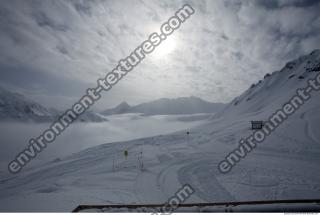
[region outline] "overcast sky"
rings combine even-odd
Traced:
[[[97,79],[102,77],[117,65],[117,61],[127,56],[164,22],[186,3],[190,4],[197,12],[180,27],[171,37],[160,46],[171,50],[164,53],[155,51],[110,91],[103,94],[103,100],[98,103],[95,108],[103,109],[124,101],[134,104],[164,97],[197,96],[213,102],[228,102],[245,90],[253,83],[262,78],[265,74],[279,69],[289,60],[310,52],[320,46],[320,1],[301,0],[229,1],[216,0],[206,1],[196,0],[192,1],[126,0],[91,1],[43,0],[35,1],[27,0],[1,1],[0,10],[0,85],[12,90],[23,93],[47,106],[67,108],[81,96],[87,87],[95,87]]]

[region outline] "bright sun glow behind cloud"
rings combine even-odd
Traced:
[[[170,35],[167,39],[163,41],[155,48],[153,57],[156,58],[165,58],[167,56],[176,49],[177,44],[176,42],[176,38],[172,35]]]

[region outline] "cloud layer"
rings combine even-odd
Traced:
[[[83,94],[86,88],[94,86],[97,79],[103,76],[117,65],[117,61],[125,57],[146,39],[150,33],[158,30],[162,23],[175,13],[183,4],[189,3],[197,12],[172,35],[176,45],[174,51],[161,58],[156,58],[156,51],[152,54],[113,89],[105,94],[103,100],[98,104],[97,108],[106,108],[125,100],[132,104],[156,99],[160,97],[199,96],[210,101],[227,102],[238,95],[254,82],[260,79],[265,73],[280,69],[287,61],[318,48],[320,43],[320,1],[302,0],[235,1],[227,0],[203,1],[199,0],[189,1],[152,1],[134,0],[103,1],[57,0],[39,1],[29,0],[25,1],[15,0],[0,3],[0,76],[1,84],[27,94],[49,106],[66,107]]]

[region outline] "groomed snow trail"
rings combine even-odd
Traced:
[[[185,184],[190,184],[196,192],[186,202],[209,202],[290,199],[303,199],[320,198],[320,136],[319,132],[320,122],[320,92],[314,92],[311,99],[305,104],[244,158],[227,174],[222,174],[217,171],[218,164],[233,150],[237,148],[240,139],[247,137],[253,133],[250,127],[250,120],[265,120],[293,96],[297,88],[305,87],[307,78],[313,77],[318,73],[305,71],[309,66],[320,63],[320,50],[291,62],[280,71],[273,73],[248,89],[243,94],[236,98],[220,113],[213,117],[206,123],[190,129],[169,134],[126,141],[109,143],[90,148],[77,153],[34,168],[27,169],[18,175],[2,179],[0,190],[0,211],[71,211],[80,204],[123,204],[146,203],[164,203],[171,197]],[[126,149],[129,153],[128,157],[124,158],[123,153]],[[143,162],[143,169],[139,160]],[[297,78],[303,75],[303,79]]]

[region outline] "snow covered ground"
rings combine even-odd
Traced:
[[[238,119],[231,124],[218,119],[192,130],[188,138],[185,131],[178,132],[168,135],[162,135],[123,142],[110,143],[94,147],[66,157],[29,170],[1,181],[0,203],[1,211],[70,211],[80,204],[163,203],[183,184],[188,183],[197,191],[187,202],[205,202],[247,200],[260,200],[310,198],[319,198],[320,186],[319,161],[320,145],[308,139],[308,135],[302,131],[300,138],[294,142],[286,136],[290,133],[290,127],[280,129],[229,173],[224,175],[218,172],[217,165],[224,155],[236,146],[236,142],[243,134],[251,132],[248,128],[248,123]],[[138,157],[141,151],[144,168],[140,169]],[[125,149],[129,151],[127,161],[123,155]],[[281,146],[291,146],[286,148],[275,147],[281,139]],[[307,131],[314,134],[317,125]],[[306,123],[304,119],[296,118],[302,123]]]
[[[174,115],[143,116],[140,114],[123,114],[108,116],[108,122],[92,123],[75,123],[69,128],[46,150],[41,153],[31,165],[44,163],[56,159],[75,153],[90,147],[99,145],[106,142],[122,141],[168,133],[196,126],[202,124],[214,115],[211,114]],[[49,124],[41,123],[0,123],[1,138],[0,167],[1,172],[7,172],[7,164],[17,153],[25,147],[29,139],[38,135],[46,128],[49,127]]]
[[[320,137],[319,133],[320,121],[320,92],[314,92],[311,100],[293,115],[262,143],[227,174],[221,174],[218,170],[218,164],[229,153],[236,148],[239,140],[248,136],[253,132],[250,128],[250,120],[259,119],[264,120],[294,94],[295,89],[306,85],[307,78],[314,77],[318,72],[306,72],[306,67],[311,64],[319,63],[320,55],[319,51],[297,60],[282,71],[274,73],[235,99],[225,110],[206,121],[198,121],[199,125],[195,126],[197,121],[189,123],[190,117],[176,118],[172,121],[183,122],[185,128],[180,127],[174,132],[169,125],[162,132],[167,134],[158,135],[151,126],[159,116],[151,117],[147,127],[139,127],[139,115],[125,115],[133,120],[137,118],[138,122],[131,122],[137,129],[133,131],[138,139],[118,142],[104,141],[108,143],[92,147],[54,161],[31,168],[21,173],[1,180],[0,197],[0,211],[70,211],[80,204],[131,204],[164,203],[184,184],[190,184],[196,192],[184,203],[193,202],[209,202],[320,198],[320,175],[319,171],[320,157]],[[128,150],[129,154],[127,160],[123,154],[123,150]],[[139,134],[144,135],[148,133],[148,137],[138,138]],[[166,116],[166,123],[173,118]],[[143,160],[143,170],[139,161]],[[144,129],[144,134],[138,133]]]

